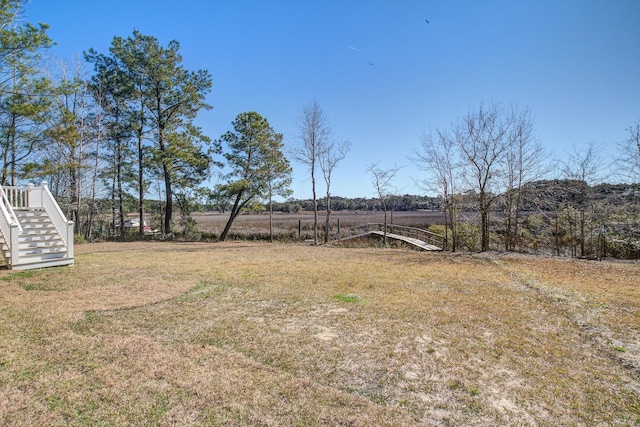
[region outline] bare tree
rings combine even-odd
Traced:
[[[76,234],[81,233],[82,220],[80,216],[85,190],[86,171],[92,167],[86,163],[89,159],[87,146],[92,140],[92,122],[90,115],[94,106],[92,102],[87,83],[84,78],[84,72],[81,62],[56,61],[53,68],[49,71],[51,80],[56,82],[53,90],[52,105],[49,115],[48,129],[45,131],[46,141],[45,149],[41,153],[42,174],[49,177],[52,190],[66,207],[68,211],[67,215],[74,221]]]
[[[627,139],[621,144],[621,155],[619,159],[619,168],[635,186],[634,192],[640,191],[640,120],[637,120],[634,124],[627,129],[628,135]],[[628,209],[624,216],[627,224],[624,231],[620,232],[622,240],[626,241],[630,247],[635,247],[637,252],[640,247],[640,200],[636,197],[633,209]]]
[[[384,229],[383,240],[385,247],[387,243],[387,221],[388,203],[389,199],[393,194],[394,187],[392,185],[399,169],[398,167],[387,169],[383,169],[379,167],[379,162],[378,162],[367,165],[367,172],[370,174],[372,182],[377,195],[381,202],[384,212]]]
[[[471,188],[475,189],[477,195],[478,209],[480,214],[481,238],[481,251],[489,250],[489,215],[493,204],[498,194],[497,187],[500,182],[500,165],[512,144],[512,129],[516,112],[513,108],[508,110],[497,104],[486,106],[482,103],[477,112],[469,111],[467,115],[453,126],[454,142],[460,152],[463,163]]]
[[[504,169],[506,174],[505,209],[505,250],[515,250],[519,233],[519,226],[523,200],[522,196],[523,188],[526,184],[542,178],[548,171],[547,163],[548,155],[535,135],[529,109],[525,109],[515,115],[511,135],[511,145],[506,153]]]
[[[574,187],[572,191],[574,195],[574,207],[577,211],[579,217],[578,221],[579,233],[578,242],[580,246],[580,256],[586,256],[585,245],[585,231],[587,219],[587,213],[589,205],[589,194],[591,187],[599,177],[602,165],[600,153],[601,149],[596,143],[589,143],[586,147],[580,150],[574,147],[573,152],[569,154],[568,160],[562,164],[564,177],[570,180]]]
[[[448,229],[451,228],[451,249],[454,253],[457,249],[459,222],[460,200],[458,186],[459,177],[457,176],[459,167],[458,154],[455,149],[454,139],[444,131],[437,130],[436,138],[432,133],[425,134],[421,137],[422,149],[414,151],[413,161],[423,170],[428,173],[430,177],[421,181],[421,186],[428,191],[434,191],[440,195],[443,201],[443,211],[445,218],[445,239],[449,241]]]
[[[290,153],[291,157],[296,161],[303,164],[308,167],[311,179],[314,214],[314,244],[318,244],[318,214],[316,184],[316,169],[320,160],[325,154],[330,143],[331,133],[331,129],[323,110],[317,101],[313,100],[312,102],[304,106],[302,112],[297,120],[298,130],[296,145],[291,148]]]
[[[94,136],[95,142],[93,156],[94,161],[91,173],[91,182],[89,200],[89,204],[87,216],[87,226],[85,232],[85,238],[89,241],[93,241],[93,230],[95,217],[98,213],[98,181],[102,157],[101,156],[100,148],[104,138],[103,117],[103,112],[98,109],[93,119],[94,121]]]
[[[627,129],[628,135],[627,139],[620,144],[620,156],[618,160],[619,169],[625,176],[625,178],[630,179],[632,183],[640,183],[640,120],[637,120],[631,127]]]
[[[351,146],[349,141],[344,141],[337,144],[332,142],[327,145],[324,153],[320,158],[319,165],[321,169],[326,186],[326,209],[325,226],[324,243],[328,243],[331,208],[331,192],[330,194],[332,172],[338,163],[345,158]]]

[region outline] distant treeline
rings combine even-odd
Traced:
[[[578,181],[566,180],[540,180],[526,185],[523,189],[522,196],[523,202],[522,207],[524,212],[534,212],[538,211],[553,212],[560,206],[577,204],[581,196],[581,186]],[[587,196],[590,202],[614,204],[618,206],[636,203],[640,203],[640,185],[604,183],[587,188]],[[442,199],[438,197],[405,194],[390,196],[387,203],[388,209],[393,211],[442,210]],[[379,198],[367,198],[361,197],[351,198],[331,196],[331,211],[374,211],[384,209]],[[273,203],[273,212],[292,213],[313,211],[313,199],[291,199]],[[192,212],[212,212],[227,213],[230,206],[228,202],[218,200],[214,202],[201,200],[190,207]],[[475,202],[476,198],[473,192],[461,194],[463,210],[471,212],[476,210]],[[160,214],[162,204],[156,200],[145,200],[145,211],[150,214]],[[125,212],[136,213],[138,206],[138,200],[130,196],[125,202]],[[247,212],[268,212],[269,206],[265,202],[253,204]],[[326,211],[326,199],[318,199],[318,210]],[[503,207],[499,202],[494,208],[494,212],[500,212]],[[109,200],[99,202],[102,206],[111,204]]]
[[[440,209],[440,201],[435,197],[412,195],[396,195],[388,197],[388,210],[401,211],[430,210],[436,210]],[[354,198],[332,197],[330,202],[332,211],[343,211],[347,210],[356,211],[369,211],[382,210],[383,208],[381,200],[376,198]],[[309,199],[302,200],[294,199],[290,199],[284,202],[273,202],[273,210],[286,213],[293,213],[303,211],[313,211],[313,200]],[[318,209],[324,211],[327,209],[326,199],[318,199]]]
[[[578,181],[568,180],[540,180],[526,185],[522,190],[523,211],[528,212],[544,211],[549,212],[556,211],[559,206],[576,204],[581,196],[582,187]],[[611,184],[605,183],[588,188],[588,197],[590,201],[597,203],[631,204],[640,202],[640,186],[628,184]],[[442,210],[442,199],[438,197],[405,194],[390,196],[387,203],[388,209],[393,211]],[[383,210],[382,203],[379,198],[346,198],[333,196],[331,200],[331,211],[351,210],[368,211]],[[277,212],[292,213],[304,211],[313,211],[313,199],[290,199],[283,202],[273,202],[273,210]],[[461,195],[463,210],[472,212],[477,209],[475,205],[476,197],[472,191]],[[326,200],[318,199],[318,210],[326,210]],[[220,206],[205,205],[202,210],[220,210]],[[499,202],[493,209],[499,213],[503,207]],[[269,210],[267,205],[262,205],[259,209]]]

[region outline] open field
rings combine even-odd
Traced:
[[[273,216],[273,229],[274,235],[281,239],[290,240],[301,240],[313,238],[313,212],[304,212],[288,214],[277,212]],[[338,225],[344,230],[350,227],[363,225],[369,223],[384,223],[384,211],[336,211],[330,215],[331,237],[337,238]],[[266,240],[269,234],[269,216],[267,212],[262,214],[244,214],[237,217],[232,226],[230,237],[239,236],[243,238],[254,236]],[[440,224],[444,222],[442,212],[424,211],[401,211],[399,212],[388,212],[388,223],[427,229],[431,224]],[[192,215],[204,235],[219,236],[230,215],[211,212],[205,213],[196,213]],[[321,233],[325,223],[325,212],[321,211],[318,215],[318,222]]]
[[[25,272],[0,271],[0,425],[130,425],[327,426],[510,425],[637,425],[640,421],[640,263],[585,261],[490,254],[464,255],[396,250],[237,242],[209,244],[136,242],[77,245],[77,266]]]

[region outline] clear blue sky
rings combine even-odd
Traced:
[[[365,165],[380,161],[380,168],[401,167],[395,183],[400,193],[424,194],[414,183],[422,174],[408,158],[420,145],[420,137],[425,131],[447,128],[454,119],[483,102],[530,107],[539,139],[561,160],[571,150],[595,143],[602,145],[607,159],[614,156],[617,143],[626,137],[626,129],[640,118],[640,0],[489,0],[485,1],[335,0],[181,0],[30,0],[27,20],[50,24],[50,35],[58,44],[53,53],[67,60],[91,48],[106,54],[114,36],[130,36],[134,28],[158,38],[164,46],[172,38],[180,42],[186,69],[207,69],[213,77],[213,89],[207,100],[215,108],[200,115],[197,122],[212,139],[231,129],[231,122],[240,112],[255,111],[267,118],[274,129],[284,134],[287,145],[295,138],[297,116],[305,104],[317,99],[330,120],[336,139],[351,141],[352,149],[333,175],[332,195],[349,197],[375,197]],[[311,183],[303,166],[294,163],[294,197],[311,198]]]

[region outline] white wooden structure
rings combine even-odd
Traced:
[[[23,270],[53,266],[74,265],[74,223],[66,218],[50,191],[46,182],[42,182],[41,186],[37,187],[32,184],[22,187],[14,187],[4,186],[0,188],[0,249],[8,270]]]

